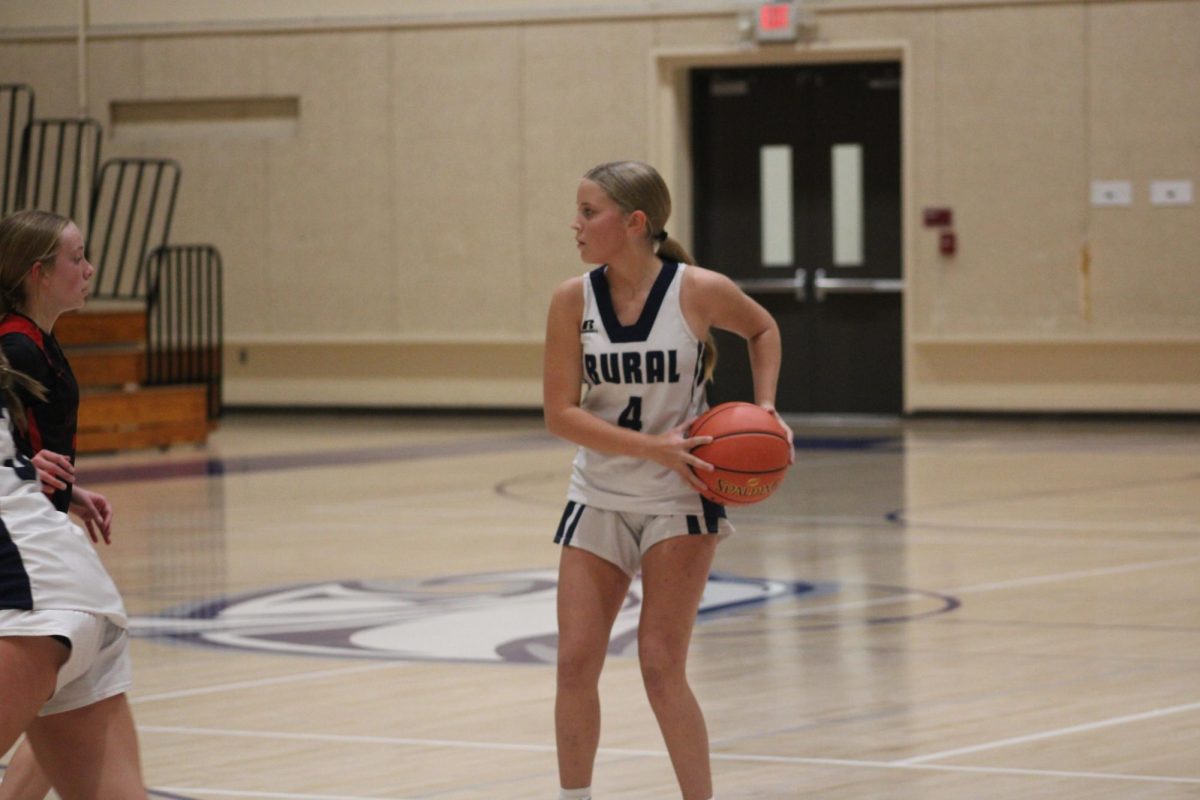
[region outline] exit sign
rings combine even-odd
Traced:
[[[761,41],[794,41],[797,37],[797,15],[794,3],[790,2],[778,2],[776,3],[765,3],[759,6],[756,21],[756,38]]]

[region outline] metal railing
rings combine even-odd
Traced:
[[[100,124],[92,118],[65,118],[41,119],[33,118],[26,126],[22,136],[21,155],[16,191],[17,209],[34,208],[55,212],[76,220],[87,220],[88,210],[83,205],[87,200],[87,187],[91,186],[99,168],[102,131]]]
[[[201,383],[207,385],[208,413],[210,420],[220,415],[222,400],[223,311],[222,307],[223,265],[219,252],[210,245],[172,245],[155,248],[146,258],[147,314],[147,385]]]
[[[180,165],[171,159],[113,158],[105,162],[93,184],[88,229],[88,254],[97,272],[93,280],[93,296],[111,299],[139,299],[149,295],[144,267],[151,252],[168,244],[180,178]]]
[[[27,126],[33,118],[35,101],[32,88],[24,84],[0,84],[0,147],[3,151],[0,175],[0,218],[17,209],[17,189],[20,166],[23,162],[21,149],[23,136]]]

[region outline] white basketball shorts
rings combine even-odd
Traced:
[[[714,504],[707,504],[705,515],[654,515],[604,510],[568,501],[553,541],[564,546],[578,547],[616,565],[631,577],[636,574],[647,551],[664,540],[678,536],[715,536],[721,541],[734,533],[734,528],[724,515],[724,509]]]
[[[54,636],[66,638],[71,644],[71,651],[67,661],[59,670],[54,694],[42,707],[39,716],[46,716],[81,708],[127,691],[133,683],[127,631],[111,622],[107,617],[85,612],[66,610],[0,610],[0,636]]]

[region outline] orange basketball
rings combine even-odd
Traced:
[[[694,421],[688,432],[688,436],[712,436],[714,441],[694,448],[691,453],[714,466],[713,472],[692,470],[709,488],[701,494],[708,499],[723,504],[750,504],[759,502],[770,496],[780,484],[788,468],[791,446],[785,431],[771,412],[757,405],[743,402],[727,402],[714,407]]]

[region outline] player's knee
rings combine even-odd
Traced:
[[[603,663],[603,654],[597,655],[582,649],[560,649],[557,662],[557,678],[558,686],[563,689],[577,689],[593,687],[598,684],[600,674]]]
[[[684,664],[685,654],[661,640],[649,636],[639,641],[639,661],[644,685],[650,699],[669,693],[684,682]]]

